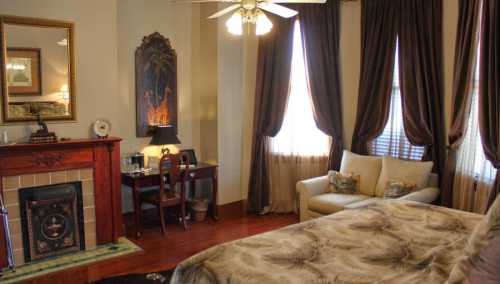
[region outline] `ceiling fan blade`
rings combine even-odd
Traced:
[[[268,12],[278,15],[285,18],[290,18],[298,14],[298,12],[296,11],[280,5],[272,3],[267,3],[263,2],[257,4],[257,7]]]
[[[212,19],[217,18],[233,11],[236,10],[242,6],[239,4],[234,4],[224,9],[219,11],[212,15],[208,17],[208,19]]]
[[[214,2],[231,3],[237,3],[242,1],[240,0],[174,0],[171,2],[178,3],[207,3]]]
[[[319,4],[323,4],[327,2],[326,0],[271,0],[268,2],[273,3],[304,3]]]
[[[232,3],[238,3],[242,1],[240,0],[174,0],[171,2],[178,3],[188,4],[193,3],[208,3],[215,2]]]

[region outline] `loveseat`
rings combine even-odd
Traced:
[[[299,197],[300,217],[301,222],[326,215],[332,214],[347,208],[355,208],[367,205],[378,200],[384,199],[384,188],[386,183],[390,180],[399,180],[416,183],[416,187],[414,191],[397,199],[407,200],[426,203],[433,203],[438,197],[440,192],[438,186],[438,176],[431,173],[433,162],[427,162],[405,161],[389,157],[379,157],[358,155],[348,151],[344,151],[341,167],[339,173],[354,173],[360,176],[358,192],[351,194],[335,193],[329,192],[330,182],[328,175],[309,179],[298,182],[296,188]]]

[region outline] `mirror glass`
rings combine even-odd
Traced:
[[[4,92],[4,121],[27,121],[36,119],[38,113],[46,120],[55,120],[74,119],[74,114],[71,68],[71,37],[70,27],[61,27],[40,25],[40,26],[26,24],[10,23],[3,22],[4,52]]]

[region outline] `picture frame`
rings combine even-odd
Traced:
[[[182,160],[182,164],[186,164],[186,162],[189,162],[189,164],[195,165],[198,163],[194,149],[184,149],[179,151],[180,155],[181,153]]]
[[[42,81],[41,58],[41,49],[37,48],[16,48],[7,48],[6,67],[6,78],[8,90],[10,95],[42,95]]]
[[[178,121],[177,110],[177,55],[171,44],[169,39],[157,32],[144,37],[141,44],[135,51],[136,121],[136,137],[152,137],[157,126],[172,125],[177,128]]]

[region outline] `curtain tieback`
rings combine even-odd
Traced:
[[[492,162],[493,167],[498,170],[500,169],[500,161],[495,161],[497,162]]]

